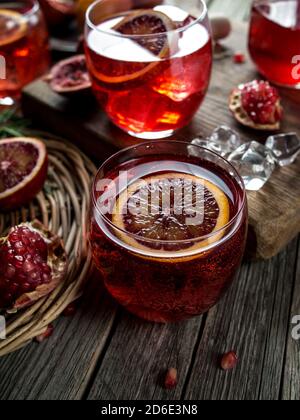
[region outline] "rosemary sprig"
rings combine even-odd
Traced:
[[[15,137],[24,136],[26,133],[26,129],[29,125],[29,121],[17,115],[17,111],[16,108],[8,108],[0,113],[0,138]]]

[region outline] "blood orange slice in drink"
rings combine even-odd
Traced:
[[[116,201],[112,219],[113,224],[120,229],[118,236],[127,244],[137,249],[174,253],[195,251],[203,248],[221,239],[224,233],[219,231],[229,222],[230,214],[230,207],[229,200],[226,195],[218,186],[207,180],[193,175],[169,172],[157,175],[133,182],[127,189],[121,193]]]
[[[122,61],[121,59],[111,61],[109,58],[106,62],[102,62],[101,70],[97,69],[93,72],[97,75],[98,80],[111,85],[118,85],[130,82],[139,79],[152,76],[154,69],[177,50],[179,37],[174,30],[176,27],[172,20],[162,12],[147,9],[135,11],[124,18],[112,28],[116,36],[124,36],[129,41],[137,45],[135,60]],[[144,62],[139,62],[139,57],[140,47],[148,52],[149,61]],[[89,45],[92,50],[94,45]],[[93,67],[93,62],[89,64]]]
[[[42,141],[36,139],[26,138],[14,138],[12,139],[5,139],[0,141],[0,210],[10,210],[21,206],[27,203],[36,196],[43,186],[47,175],[48,159],[46,147]]]
[[[27,23],[20,13],[13,11],[5,9],[0,9],[0,48],[13,43],[21,39],[25,35],[27,28]]]

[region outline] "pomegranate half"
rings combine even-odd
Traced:
[[[9,231],[8,236],[0,239],[0,310],[6,310],[9,312],[14,312],[25,307],[29,306],[39,299],[47,295],[55,289],[64,278],[67,270],[67,255],[61,239],[49,231],[39,221],[35,221],[31,223],[25,223],[18,226],[14,227]]]

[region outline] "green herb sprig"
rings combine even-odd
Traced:
[[[16,108],[10,108],[5,110],[0,113],[0,138],[15,137],[21,137],[26,135],[26,130],[29,125],[29,121],[18,115]]]

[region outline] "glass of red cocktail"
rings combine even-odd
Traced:
[[[158,322],[177,321],[201,314],[217,303],[232,282],[242,259],[247,233],[247,206],[244,186],[240,177],[230,163],[212,152],[183,142],[158,140],[121,151],[105,162],[97,174],[92,191],[91,240],[94,261],[102,276],[106,288],[115,299],[131,312],[145,319]]]
[[[212,48],[211,33],[206,6],[203,0],[191,0],[188,7],[180,0],[99,0],[90,6],[87,12],[85,35],[85,48],[88,66],[93,84],[93,89],[98,100],[110,119],[119,127],[131,135],[144,139],[153,139],[167,137],[190,122],[204,98],[209,84],[212,64]]]
[[[249,47],[251,55],[260,73],[270,81],[283,87],[300,88],[300,0],[255,0],[252,8],[249,41]]]
[[[22,87],[47,71],[50,62],[50,58],[48,46],[48,35],[46,25],[37,0],[23,0],[13,1],[9,0],[0,3],[0,82],[0,105],[12,105],[20,95]]]

